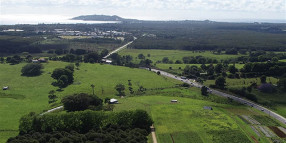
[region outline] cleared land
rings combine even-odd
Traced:
[[[213,52],[208,51],[198,52],[199,51],[192,52],[194,51],[175,50],[157,50],[151,49],[153,50],[137,49],[125,49],[118,53],[121,55],[130,55],[134,57],[135,62],[139,62],[140,60],[137,58],[138,54],[142,54],[147,58],[152,60],[153,62],[160,61],[165,57],[167,57],[174,62],[177,60],[181,60],[182,62],[182,58],[188,56],[194,56],[194,57],[198,56],[202,56],[206,58],[217,59],[218,61],[228,59],[235,58],[243,55],[231,55],[221,54],[219,55],[211,53]],[[150,57],[148,57],[148,54],[150,54]]]
[[[44,110],[51,108],[48,102],[48,92],[51,90],[58,90],[50,84],[54,81],[51,77],[51,72],[56,68],[62,68],[69,64],[64,62],[55,62],[51,61],[44,65],[44,71],[41,76],[33,77],[27,77],[21,76],[21,69],[25,64],[14,65],[0,64],[0,86],[8,86],[11,88],[6,91],[0,91],[0,136],[0,142],[5,142],[8,138],[17,134],[18,132],[18,122],[21,116],[30,112],[40,113]],[[148,71],[108,65],[92,64],[81,64],[79,68],[81,70],[75,70],[74,76],[75,78],[74,84],[64,89],[64,91],[55,93],[60,98],[66,95],[83,92],[92,94],[91,84],[95,84],[95,94],[102,98],[109,97],[115,97],[116,91],[114,88],[116,84],[121,83],[128,85],[128,80],[132,81],[134,90],[137,90],[139,85],[141,85],[146,88],[157,88],[172,87],[179,82],[174,80],[165,78]],[[128,91],[126,88],[126,92],[128,96]],[[57,102],[54,106],[58,106]]]

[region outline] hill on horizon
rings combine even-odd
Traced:
[[[116,15],[111,16],[107,15],[98,15],[94,14],[96,15],[84,15],[75,17],[70,20],[76,20],[91,21],[123,21],[121,22],[126,21],[140,21],[136,19],[127,19],[120,17]]]

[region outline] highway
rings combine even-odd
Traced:
[[[118,52],[123,49],[125,48],[132,43],[134,43],[132,42],[138,38],[134,37],[134,40],[130,42],[129,42],[126,44],[118,48],[111,52],[107,55],[104,57],[102,58],[105,59],[107,58],[114,53]]]
[[[249,106],[257,109],[276,119],[281,122],[281,123],[286,124],[286,119],[282,116],[264,107],[246,99],[235,96],[225,93],[222,92],[214,89],[207,90],[213,94],[227,98],[230,98],[237,102],[244,104],[247,106]],[[163,71],[155,69],[151,69],[151,71],[156,72],[160,71],[160,73],[162,76],[166,76],[174,79],[182,81],[182,82],[190,84],[190,85],[198,88],[202,88],[200,87],[204,86],[199,83],[195,82],[195,80],[189,79],[183,79],[180,77]]]

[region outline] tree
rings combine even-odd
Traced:
[[[285,91],[286,91],[286,77],[283,77],[279,79],[278,83],[278,87]]]
[[[97,52],[92,52],[94,53],[88,53],[88,54],[84,56],[84,62],[94,63],[94,62],[98,63],[101,59]]]
[[[264,75],[263,74],[260,78],[261,83],[266,83],[266,76]]]
[[[100,55],[102,59],[104,56],[107,56],[109,52],[107,49],[103,49],[105,50],[101,51]]]
[[[75,65],[77,69],[79,69],[80,63],[78,62],[76,62]]]
[[[234,65],[231,65],[231,67],[230,65],[228,69],[230,73],[235,74],[237,70]]]
[[[70,64],[65,67],[65,68],[70,70],[70,71],[74,72],[74,64]]]
[[[91,84],[92,92],[93,90],[93,95],[95,95],[94,92],[95,85],[93,84]]]
[[[30,63],[28,64],[21,68],[23,69],[21,71],[23,76],[37,76],[41,74],[42,73],[41,69],[42,71],[43,67],[41,64],[35,63]]]
[[[52,83],[53,86],[57,86],[61,89],[62,88],[64,88],[73,83],[74,78],[73,77],[73,72],[70,70],[66,68],[58,68],[54,70],[51,76],[53,78],[57,80],[57,81]]]
[[[145,59],[147,60],[141,60],[140,63],[141,66],[146,66],[147,67],[151,66],[152,61],[149,59]]]
[[[125,87],[123,84],[118,84],[115,86],[115,90],[118,92],[118,96],[125,96],[125,91],[124,93]]]
[[[133,113],[132,117],[133,121],[132,119],[132,127],[134,128],[136,128],[145,129],[149,134],[151,130],[150,127],[153,123],[153,121],[146,111],[142,110],[137,110]]]
[[[62,102],[64,106],[64,109],[68,111],[68,112],[75,111],[82,111],[87,109],[93,106],[96,107],[98,108],[96,109],[101,109],[102,103],[103,102],[102,99],[101,99],[96,96],[92,96],[85,93],[79,93],[81,94],[76,94],[67,96],[62,99]]]
[[[69,84],[73,83],[74,78],[73,77],[73,72],[71,70],[63,68],[58,68],[54,70],[51,76],[53,78],[57,80],[59,80],[62,75],[66,75],[68,78],[68,82]]]
[[[252,86],[249,86],[246,88],[249,93],[251,93],[252,89]]]
[[[169,58],[168,57],[164,57],[162,60],[163,63],[169,63]]]
[[[52,90],[49,92],[49,97],[48,95],[49,100],[49,104],[52,103],[56,102],[57,95],[56,97],[55,92],[56,91]]]
[[[145,56],[143,54],[139,54],[138,57],[140,59],[145,59]]]
[[[68,76],[66,75],[61,75],[61,76],[56,83],[56,87],[57,86],[62,89],[63,88],[67,87],[69,84],[68,80]]]
[[[216,73],[221,73],[223,69],[223,65],[221,64],[217,64],[214,69]]]
[[[208,91],[207,93],[208,88],[205,86],[204,85],[201,89],[201,94],[205,96],[208,96]]]
[[[3,63],[4,63],[5,59],[2,57],[0,57],[0,62]]]
[[[215,84],[217,88],[224,89],[225,87],[225,85],[226,81],[224,77],[221,76],[219,77],[215,80]]]
[[[182,64],[182,61],[181,60],[177,60],[176,59],[175,64]]]
[[[157,75],[160,75],[161,74],[160,71],[157,71]]]

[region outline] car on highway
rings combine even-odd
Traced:
[[[264,111],[264,109],[261,109],[261,111]]]

